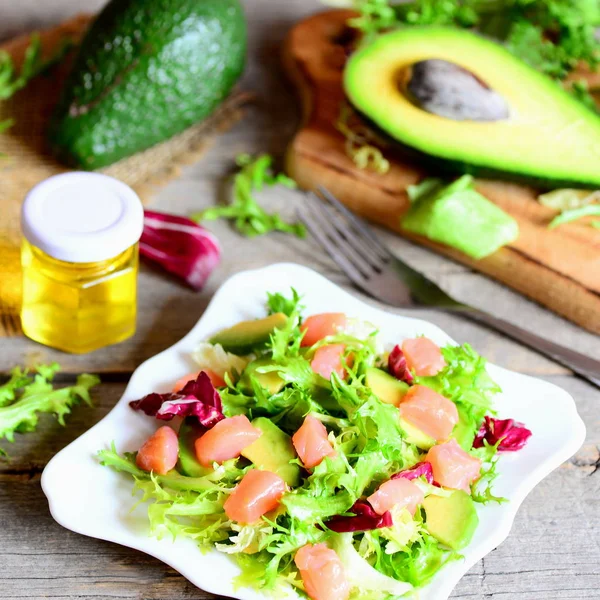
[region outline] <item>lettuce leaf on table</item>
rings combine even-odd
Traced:
[[[78,377],[75,385],[59,389],[55,389],[52,383],[53,376],[60,369],[57,364],[37,367],[37,373],[32,377],[28,376],[26,372],[18,368],[14,369],[8,382],[0,387],[0,437],[13,443],[15,433],[33,432],[37,426],[40,413],[53,413],[61,425],[65,425],[64,418],[70,411],[72,407],[82,401],[91,406],[90,389],[99,383],[100,379],[96,375],[83,374]]]

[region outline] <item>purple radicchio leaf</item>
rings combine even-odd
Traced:
[[[410,469],[402,471],[391,476],[391,479],[396,479],[403,478],[409,480],[413,480],[423,476],[428,484],[434,484],[433,468],[430,462],[419,462]]]
[[[337,515],[324,524],[331,530],[340,533],[372,530],[379,528],[389,527],[393,525],[391,513],[387,511],[382,515],[377,514],[367,501],[359,500],[348,510],[356,516],[349,516]]]
[[[482,425],[474,440],[473,445],[474,448],[480,448],[484,446],[484,440],[491,446],[498,444],[498,451],[516,451],[523,448],[533,433],[525,427],[523,423],[517,422],[512,419],[497,419],[486,416]]]
[[[212,428],[216,423],[225,418],[222,411],[222,405],[220,396],[206,373],[202,371],[195,380],[191,380],[177,393],[167,393],[163,394],[155,393],[150,394],[138,400],[130,402],[130,406],[135,410],[141,410],[146,414],[161,420],[171,420],[176,416],[181,417],[196,416],[200,424],[206,428]]]
[[[214,235],[207,230],[188,218],[154,211],[144,210],[144,227],[139,246],[141,256],[153,263],[157,264],[167,271],[182,279],[191,287],[196,290],[201,290],[209,276],[220,261],[220,247]]]
[[[407,362],[403,352],[399,345],[396,345],[390,353],[388,359],[388,370],[393,376],[399,380],[409,384],[413,384],[415,379],[408,368]]]

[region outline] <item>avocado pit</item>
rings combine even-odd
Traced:
[[[458,65],[442,59],[430,59],[414,63],[408,72],[408,80],[405,85],[406,92],[412,102],[427,112],[456,121],[473,121],[492,122],[508,119],[510,115],[509,107],[505,99],[474,74]]]

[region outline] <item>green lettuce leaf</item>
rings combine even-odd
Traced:
[[[248,155],[244,154],[237,157],[236,162],[241,169],[234,178],[233,200],[231,204],[211,207],[195,214],[190,217],[198,222],[215,220],[221,218],[232,219],[237,230],[244,236],[253,237],[275,231],[290,233],[299,237],[305,237],[305,227],[299,223],[287,223],[276,213],[269,213],[259,205],[255,197],[255,192],[260,191],[267,186],[282,185],[289,188],[296,188],[295,182],[282,174],[273,175],[271,171],[273,160],[271,156],[264,154],[254,159]]]
[[[58,368],[57,364],[45,367],[38,367],[38,373],[30,383],[24,385],[20,397],[0,408],[0,438],[5,438],[10,442],[14,441],[14,434],[34,431],[38,423],[40,413],[53,413],[60,424],[64,426],[64,417],[70,412],[72,407],[81,401],[91,405],[90,389],[99,383],[99,378],[94,375],[84,374],[79,376],[75,385],[55,390],[50,380]],[[8,398],[11,392],[5,387],[4,397]]]

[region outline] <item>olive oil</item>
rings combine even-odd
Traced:
[[[85,353],[126,339],[135,333],[137,296],[138,244],[143,228],[143,210],[139,198],[128,186],[108,176],[94,173],[74,172],[51,177],[33,188],[24,201],[21,218],[24,237],[21,256],[23,279],[21,317],[23,332],[33,340],[71,353]]]
[[[135,332],[138,259],[137,243],[113,259],[89,263],[73,263],[57,260],[25,241],[22,250],[23,284],[22,327],[25,334],[33,340],[68,352],[85,353],[126,339]]]

